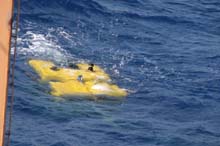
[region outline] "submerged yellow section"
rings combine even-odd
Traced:
[[[109,83],[111,79],[110,78],[108,74],[106,74],[104,70],[100,67],[96,65],[94,67],[94,72],[88,70],[89,64],[77,64],[75,65],[79,68],[77,69],[55,67],[55,64],[49,61],[41,60],[30,60],[28,63],[37,73],[40,77],[42,81],[49,82],[50,88],[51,86],[51,91],[50,93],[55,96],[83,96],[87,97],[102,96],[106,96],[117,97],[117,98],[126,96],[127,94],[126,90],[120,88],[116,85]],[[80,75],[83,77],[83,81],[79,81],[78,78]]]
[[[118,97],[123,97],[127,95],[127,93],[125,89],[122,89],[117,86],[117,85],[106,83],[105,82],[99,83],[87,82],[86,85],[92,94],[98,96],[103,96],[107,95],[105,96]]]

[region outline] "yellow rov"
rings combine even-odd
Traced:
[[[79,68],[78,69],[74,69],[61,67],[54,70],[53,67],[56,65],[52,62],[43,60],[29,60],[29,64],[36,72],[39,76],[41,80],[41,81],[46,82],[50,82],[49,83],[51,90],[51,95],[56,96],[63,97],[67,96],[86,97],[99,97],[104,96],[120,98],[124,97],[127,95],[127,91],[124,89],[120,88],[116,85],[110,83],[111,80],[108,74],[100,67],[96,65],[94,67],[94,71],[92,72],[88,70],[88,68],[89,64],[77,64],[75,65]],[[84,77],[82,81],[78,80],[79,75],[80,76]]]

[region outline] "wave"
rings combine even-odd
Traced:
[[[55,40],[53,40],[49,34],[46,34],[36,33],[32,31],[27,31],[22,37],[18,38],[18,44],[19,46],[18,51],[18,55],[22,55],[27,57],[28,58],[39,58],[44,59],[51,60],[58,63],[63,63],[67,62],[67,59],[71,57],[70,53],[66,50],[61,47]],[[60,32],[62,33],[64,37],[68,38],[70,36],[66,33],[64,32]]]

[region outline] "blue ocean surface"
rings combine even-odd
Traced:
[[[15,96],[12,127],[11,146],[220,146],[220,0],[110,0],[22,0],[21,5],[17,57],[15,72]],[[68,61],[93,63],[102,67],[120,87],[130,90],[130,94],[123,101],[113,100],[59,100],[55,97],[50,95],[48,86],[32,79],[28,74],[36,75],[26,62],[31,58],[49,60],[65,66]]]

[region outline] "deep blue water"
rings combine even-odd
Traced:
[[[12,146],[220,146],[220,0],[214,0],[105,0],[21,0],[21,15],[16,68],[15,75],[15,99],[12,128]],[[85,61],[92,62],[101,66],[110,74],[113,81],[121,87],[134,91],[124,101],[103,101],[73,100],[57,101],[55,97],[48,94],[48,87],[31,79],[26,73],[34,74],[26,61],[31,58],[48,59],[63,65],[69,60],[77,62]]]

